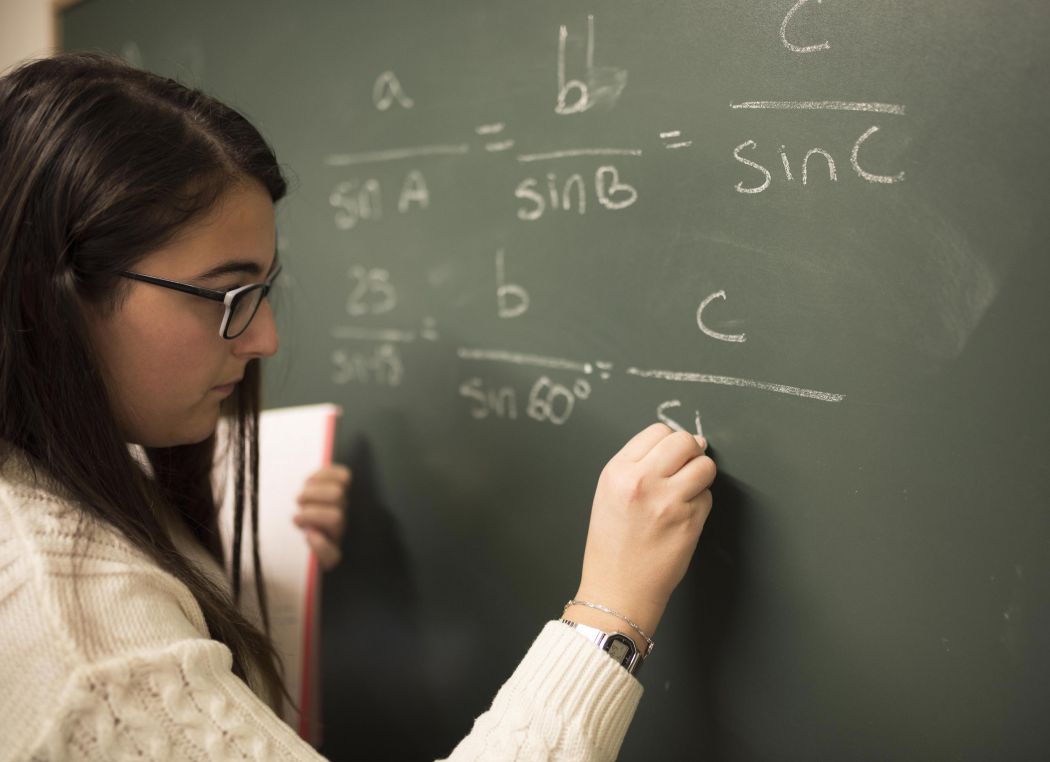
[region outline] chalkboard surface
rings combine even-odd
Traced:
[[[642,677],[647,692],[624,746],[622,760],[1037,759],[1050,752],[1050,405],[1050,227],[1048,223],[1050,10],[1031,0],[607,2],[182,2],[89,0],[62,13],[66,48],[102,48],[221,96],[259,124],[295,180],[277,223],[288,276],[280,303],[283,353],[268,369],[268,406],[333,401],[346,408],[336,454],[356,467],[346,564],[325,580],[326,753],[337,759],[428,759],[447,753],[511,671],[545,620],[575,591],[592,492],[601,465],[632,433],[658,418],[707,434],[720,467],[714,511],[689,574],[673,599]]]

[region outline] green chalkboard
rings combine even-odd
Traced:
[[[713,514],[690,572],[673,599],[642,677],[647,692],[623,748],[623,760],[1036,759],[1050,752],[1050,405],[1050,226],[1048,222],[1050,10],[1034,0],[603,2],[184,2],[89,0],[62,13],[66,48],[103,48],[221,96],[259,124],[294,180],[279,214],[280,246],[288,274],[281,299],[282,353],[268,368],[268,406],[333,401],[345,407],[336,453],[356,469],[347,563],[325,581],[325,752],[337,759],[428,759],[448,752],[576,585],[593,487],[602,464],[632,433],[659,417],[707,434],[720,467]]]

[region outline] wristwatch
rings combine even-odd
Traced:
[[[561,622],[578,631],[604,651],[631,674],[636,675],[645,658],[640,652],[635,643],[629,636],[619,632],[609,633],[594,627],[577,623],[567,619],[560,619]]]

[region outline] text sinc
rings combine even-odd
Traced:
[[[736,183],[735,190],[743,194],[758,194],[768,189],[774,181],[774,176],[782,176],[785,181],[792,182],[799,178],[803,187],[809,184],[812,172],[826,173],[829,182],[836,182],[838,178],[838,168],[844,158],[841,154],[838,164],[832,153],[820,147],[812,147],[793,161],[785,147],[780,145],[779,150],[759,145],[753,140],[749,139],[734,148],[732,153],[736,161],[750,168],[749,177]],[[879,126],[871,126],[853,142],[849,155],[849,163],[856,176],[870,183],[881,184],[895,184],[904,180],[906,174],[902,171],[894,174],[879,174],[862,164],[862,149],[867,141],[879,130]],[[770,170],[770,166],[775,168],[778,160],[783,170]],[[811,171],[810,164],[815,158],[817,162]]]

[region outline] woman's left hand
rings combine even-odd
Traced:
[[[304,532],[307,542],[324,570],[330,570],[338,564],[342,556],[341,543],[345,527],[345,514],[348,506],[347,492],[351,479],[351,470],[342,464],[332,464],[313,473],[306,481],[297,499],[299,510],[292,520]]]

